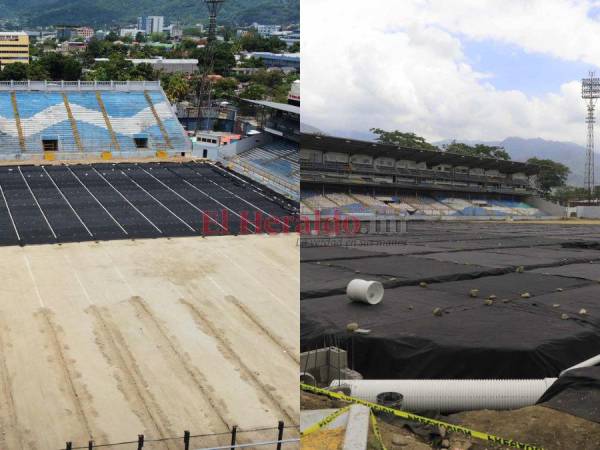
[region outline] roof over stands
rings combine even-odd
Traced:
[[[419,162],[426,162],[431,165],[444,164],[459,166],[476,167],[486,169],[496,169],[504,173],[522,172],[532,176],[540,171],[538,166],[524,163],[490,158],[470,156],[447,152],[426,150],[360,140],[337,137],[303,133],[301,139],[302,147],[316,150],[369,155],[375,157],[390,157],[396,159],[404,159]]]
[[[244,99],[244,101],[261,106],[277,110],[300,115],[300,106],[291,105],[283,103],[278,103],[269,101],[265,101],[253,100]]]

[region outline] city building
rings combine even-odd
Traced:
[[[0,67],[2,68],[8,64],[18,62],[29,64],[29,36],[24,32],[0,32]]]
[[[146,34],[159,33],[163,32],[164,26],[164,16],[144,16],[138,18],[137,28],[145,31]]]
[[[58,28],[57,29],[57,39],[60,41],[70,40],[72,38],[73,32],[72,28],[63,26]]]
[[[248,56],[262,60],[266,67],[269,68],[275,67],[280,68],[291,68],[297,71],[300,71],[300,53],[287,53],[279,54],[268,52],[253,52],[248,54]]]
[[[70,53],[77,53],[85,51],[87,48],[87,43],[78,41],[65,41],[60,44],[58,48],[58,52],[65,54]]]
[[[91,39],[94,35],[94,29],[93,29],[89,27],[77,27],[72,30],[72,38],[76,38],[79,37],[84,39],[87,40]]]
[[[183,29],[181,25],[177,24],[172,24],[168,27],[164,28],[164,31],[169,33],[171,39],[176,40],[181,40],[183,37]]]
[[[120,28],[119,36],[122,37],[126,37],[131,36],[129,37],[135,38],[139,33],[146,34],[144,30],[137,28],[122,28],[121,30]]]
[[[281,26],[279,25],[264,25],[256,23],[254,23],[250,26],[255,29],[258,34],[263,37],[269,37],[275,33],[280,32],[281,30]]]

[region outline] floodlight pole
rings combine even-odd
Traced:
[[[588,194],[588,200],[590,205],[594,195],[595,182],[594,147],[594,131],[595,115],[594,117],[595,104],[600,95],[600,78],[596,77],[594,71],[589,71],[589,78],[582,79],[582,98],[586,100],[587,112],[586,120],[587,126],[587,133],[586,156],[584,186]]]
[[[198,89],[198,108],[195,132],[196,136],[202,127],[203,116],[202,109],[204,102],[208,110],[208,115],[207,126],[210,121],[212,109],[210,107],[211,100],[210,96],[211,90],[211,84],[209,78],[214,68],[214,58],[216,35],[216,24],[217,16],[225,0],[202,0],[208,9],[209,17],[209,26],[207,42],[204,53],[204,61],[201,61],[201,76],[200,85]]]
[[[225,0],[203,0],[206,5],[209,13],[209,23],[208,38],[208,42],[211,43],[216,39],[216,22],[217,16]]]

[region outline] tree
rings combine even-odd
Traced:
[[[170,102],[174,102],[173,103],[182,101],[186,99],[190,92],[190,83],[186,80],[182,74],[171,74],[163,77],[161,81],[165,92]]]
[[[426,141],[423,137],[419,136],[414,133],[407,133],[396,130],[392,131],[387,131],[377,128],[373,128],[369,130],[377,136],[376,141],[380,143],[427,150],[434,151],[439,151],[439,149]]]
[[[230,98],[236,96],[236,90],[238,86],[238,81],[234,78],[223,78],[215,83],[213,88],[214,90],[214,98],[218,99],[223,98]]]
[[[225,43],[216,43],[214,46],[214,58],[213,73],[226,76],[229,72],[236,64],[235,58],[231,44]],[[209,56],[207,47],[196,49],[192,52],[192,57],[199,60],[200,71],[203,72],[205,65],[209,62],[208,57]]]
[[[29,80],[35,80],[39,81],[44,80],[49,80],[50,78],[49,74],[43,65],[38,62],[39,61],[34,61],[28,66],[27,71],[27,75]]]
[[[534,157],[527,160],[526,163],[538,166],[540,169],[538,176],[538,182],[540,187],[543,191],[548,192],[553,188],[565,186],[570,170],[567,166],[549,159],[539,159]]]
[[[114,31],[110,31],[105,37],[105,41],[106,40],[110,42],[114,42],[118,40],[119,38],[119,37]]]
[[[135,41],[139,43],[145,43],[147,40],[145,34],[141,32],[138,32],[135,37]]]
[[[240,97],[245,99],[256,100],[260,100],[265,98],[267,90],[266,90],[265,86],[258,84],[252,83],[248,86],[241,92]]]
[[[46,72],[51,80],[60,80],[73,81],[81,79],[82,70],[82,64],[73,57],[57,53],[45,53],[38,61]]]
[[[142,81],[144,80],[149,81],[158,79],[158,75],[151,65],[147,63],[141,63],[136,65],[131,73],[131,80],[137,80]]]
[[[28,80],[27,64],[21,63],[13,63],[11,64],[7,64],[4,68],[0,73],[0,80],[4,81],[8,81],[12,80],[17,81]]]
[[[256,31],[252,31],[245,34],[240,38],[239,42],[241,49],[250,52],[282,52],[288,47],[283,41],[276,37],[265,38],[259,35]]]
[[[471,156],[492,158],[506,160],[511,160],[510,156],[503,147],[497,146],[490,146],[482,144],[477,144],[473,146],[453,140],[453,141],[444,148],[447,152]]]

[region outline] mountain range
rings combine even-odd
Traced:
[[[550,159],[554,161],[562,163],[571,169],[571,173],[568,180],[569,184],[580,186],[583,185],[586,153],[585,147],[571,142],[565,142],[545,140],[540,138],[528,138],[510,137],[500,141],[474,141],[456,140],[470,145],[481,144],[493,146],[502,146],[510,155],[512,160],[519,161],[525,161],[530,158],[535,157],[542,159]],[[450,140],[435,142],[434,145],[439,146],[450,143]],[[600,165],[600,154],[595,158]]]
[[[17,19],[21,22],[30,26],[69,25],[91,25],[97,27],[109,25],[121,25],[134,22],[139,15],[165,15],[167,23],[177,20],[188,25],[207,18],[207,9],[201,0],[35,0],[0,0],[0,7],[3,12],[3,17]],[[224,24],[247,25],[255,22],[267,24],[280,24],[299,23],[300,7],[300,0],[226,0],[219,15],[219,22]]]

